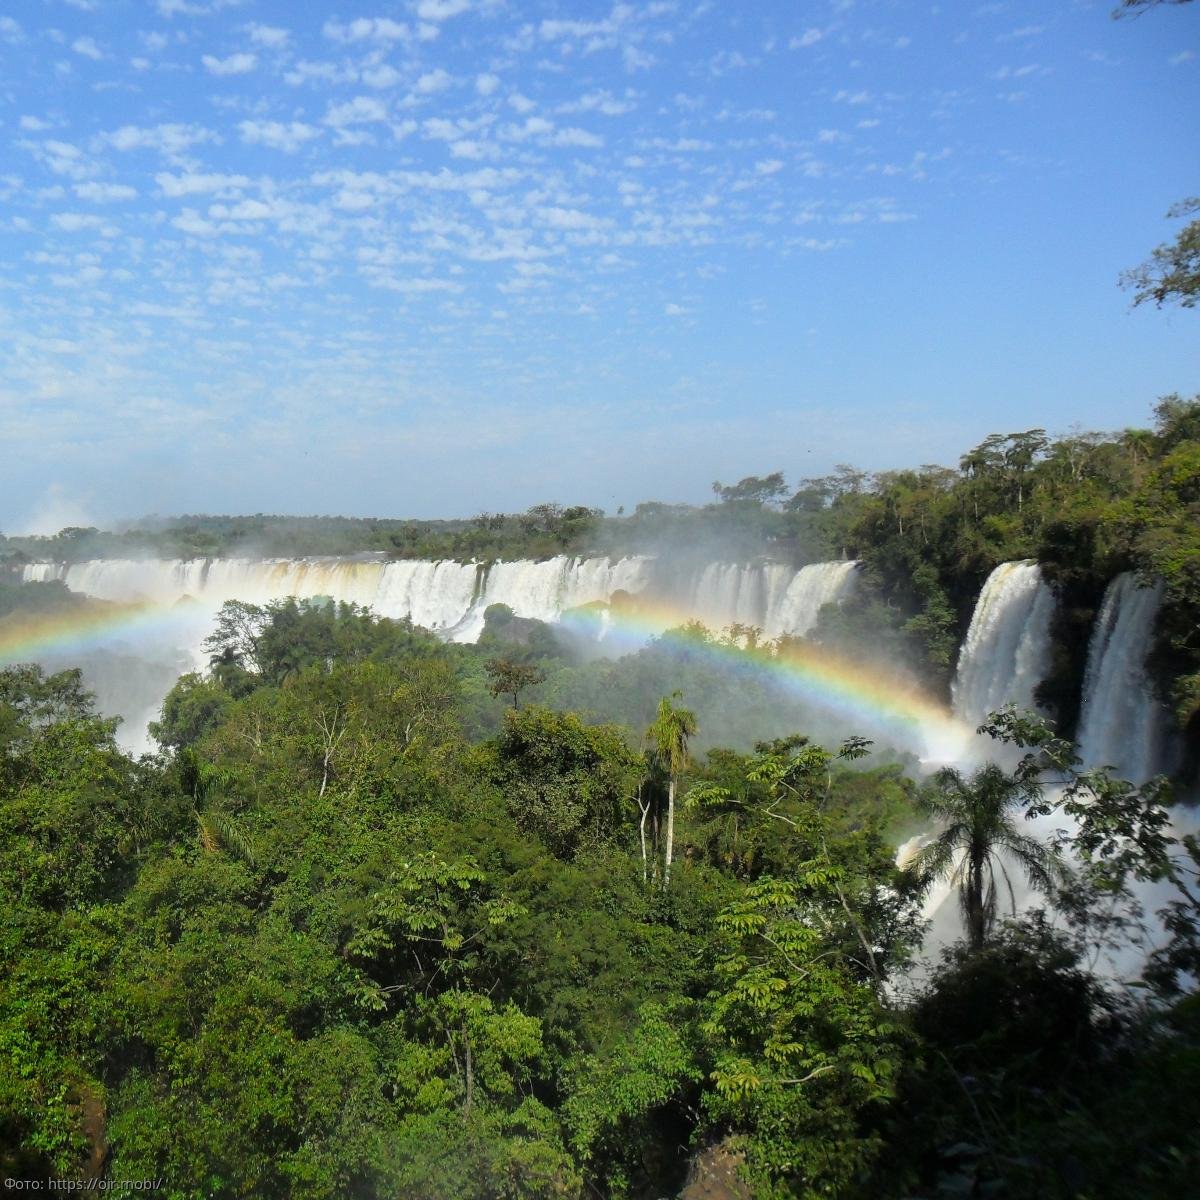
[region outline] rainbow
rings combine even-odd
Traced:
[[[697,639],[687,643],[688,653],[703,656],[718,669],[778,683],[783,691],[806,705],[837,717],[848,733],[860,733],[918,753],[927,762],[959,761],[967,754],[974,731],[955,718],[944,705],[892,674],[799,640],[752,652],[726,641]],[[90,600],[84,608],[34,616],[16,613],[0,619],[0,665],[51,657],[59,659],[108,647],[123,637],[154,641],[184,648],[197,646],[211,612],[187,599],[168,607],[144,603],[127,604]],[[619,654],[633,653],[652,638],[695,621],[695,615],[676,607],[647,602],[641,597],[624,603],[592,605],[563,614],[564,625],[590,637],[601,636],[603,645]]]
[[[710,638],[688,643],[689,652],[702,654],[725,670],[757,673],[761,678],[774,680],[798,701],[837,716],[844,722],[847,733],[883,736],[900,748],[917,749],[922,760],[938,763],[960,761],[969,754],[975,730],[956,718],[946,707],[909,682],[885,670],[858,662],[801,639],[791,639],[750,652],[732,641]],[[631,603],[590,606],[564,614],[563,623],[595,634],[598,621],[603,642],[623,655],[643,647],[650,638],[695,622],[695,615],[672,606],[650,603],[639,597]]]
[[[128,604],[88,599],[85,606],[62,611],[38,614],[12,613],[0,619],[0,666],[52,656],[56,658],[110,647],[114,640],[122,638],[177,640],[204,615],[202,609],[184,600],[168,608],[144,603]]]

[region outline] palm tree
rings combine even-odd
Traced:
[[[1015,912],[1015,894],[1005,859],[1019,867],[1032,887],[1044,895],[1050,895],[1065,869],[1057,852],[1019,830],[1015,815],[1026,803],[1040,796],[1040,786],[1035,779],[1011,775],[995,764],[985,764],[968,779],[953,768],[943,768],[934,778],[937,790],[921,799],[922,807],[942,824],[942,830],[917,854],[914,867],[928,879],[947,878],[957,889],[972,951],[983,947],[995,919],[997,908],[997,877],[1002,877]]]
[[[690,710],[674,707],[670,701],[682,694],[676,691],[671,698],[664,697],[660,702],[655,719],[647,731],[647,738],[654,743],[654,749],[658,760],[668,777],[668,807],[664,862],[664,887],[669,884],[673,850],[675,804],[679,777],[686,768],[688,761],[687,741],[697,730],[696,717]]]

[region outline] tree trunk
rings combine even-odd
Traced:
[[[969,944],[973,951],[982,950],[985,941],[986,925],[983,897],[982,857],[972,850],[968,871],[966,904]]]
[[[464,1114],[469,1114],[473,1103],[473,1064],[470,1032],[464,1027],[465,1069],[465,1097]]]
[[[677,785],[676,779],[673,774],[669,780],[668,791],[668,807],[664,862],[664,887],[669,885],[671,866],[673,858],[673,844],[676,789]]]
[[[643,803],[641,787],[639,788],[638,801],[641,817],[639,826],[643,884],[646,884],[648,876],[646,834],[646,822],[650,807],[649,802]]]

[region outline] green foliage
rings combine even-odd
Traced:
[[[1198,1163],[1191,1132],[1200,1110],[1197,1101],[1200,1066],[1194,1005],[1168,1014],[1141,1013],[1108,994],[1083,964],[1080,947],[1037,915],[1002,928],[982,952],[950,951],[916,1000],[911,1018],[924,1050],[909,1068],[886,1132],[889,1147],[873,1179],[872,1196],[900,1198],[918,1195],[1004,1195],[1019,1200],[1076,1200],[1080,1195],[1105,1200],[1134,1195],[1166,1198],[1189,1193]]]
[[[504,694],[511,696],[514,710],[518,708],[520,693],[544,681],[545,673],[538,668],[506,659],[492,659],[485,663],[484,669],[489,681],[489,690],[494,699]]]
[[[492,779],[503,794],[511,816],[520,829],[534,835],[556,856],[569,859],[586,850],[593,850],[622,841],[630,823],[633,796],[644,770],[643,762],[629,748],[620,729],[612,726],[586,726],[575,716],[539,707],[507,712],[502,733],[489,748]]]
[[[641,1192],[651,1177],[672,1172],[670,1144],[664,1145],[672,1126],[686,1119],[685,1104],[694,1097],[703,1074],[697,1059],[697,1047],[689,1043],[694,1015],[678,1003],[672,1011],[658,1001],[645,1003],[638,1011],[637,1020],[628,1033],[603,1053],[584,1056],[576,1065],[570,1093],[563,1107],[573,1149],[587,1170],[591,1184],[616,1200]]]
[[[1200,219],[1195,219],[1184,226],[1174,241],[1157,247],[1146,262],[1122,275],[1122,286],[1135,289],[1134,305],[1151,300],[1160,308],[1167,302],[1176,302],[1186,308],[1194,307],[1200,300]],[[1168,219],[1181,219],[1200,210],[1200,198],[1190,198],[1173,206],[1167,214]]]
[[[718,1126],[738,1132],[734,1144],[743,1150],[760,1195],[811,1197],[841,1191],[864,1173],[878,1147],[859,1127],[863,1111],[890,1098],[901,1053],[896,1033],[872,987],[864,983],[823,933],[831,867],[815,862],[797,869],[795,881],[765,879],[748,887],[745,898],[726,909],[717,920],[717,987],[709,998],[703,1029],[714,1053],[713,1089],[705,1098],[706,1111]]]
[[[159,720],[149,724],[149,733],[164,748],[177,751],[193,746],[207,733],[218,727],[226,715],[234,699],[228,687],[214,679],[209,679],[194,673],[182,675],[163,701]]]
[[[688,627],[594,676],[651,735],[646,755],[631,748],[626,729],[546,707],[504,708],[487,697],[487,648],[443,646],[405,623],[319,602],[227,607],[211,671],[179,681],[156,728],[164,754],[135,763],[119,751],[75,672],[0,670],[0,1166],[13,1177],[163,1178],[165,1195],[226,1197],[637,1198],[678,1195],[698,1151],[719,1144],[759,1197],[912,1196],[963,1185],[1024,1195],[1184,1194],[1194,1171],[1197,1065],[1194,1007],[1200,848],[1169,836],[1162,781],[1140,788],[1077,769],[1071,746],[1034,715],[1001,712],[987,728],[1028,751],[1010,773],[942,781],[941,811],[980,809],[989,847],[1008,837],[1012,802],[1072,817],[1080,876],[1054,897],[1070,938],[1037,924],[994,930],[981,949],[955,951],[911,1006],[896,985],[919,934],[919,881],[894,865],[895,842],[914,828],[922,788],[856,736],[829,750],[791,728],[756,671],[777,649],[726,645],[733,683],[705,692],[711,634]],[[1147,967],[1144,994],[1160,1006],[1146,1016],[1118,1005],[1083,968],[1080,955],[1126,931],[1106,913],[1139,879],[1174,884],[1166,945]],[[739,729],[761,728],[752,754],[717,748],[694,762],[698,717],[663,692],[668,678],[697,685],[700,704],[746,704]],[[559,697],[583,678],[520,625],[513,647]],[[677,850],[670,888],[654,886],[647,849],[664,850],[673,809]],[[1187,406],[1164,414],[1164,439],[1191,440]],[[1155,1147],[1135,1162],[1126,1131]],[[492,613],[498,636],[518,623]]]
[[[1042,796],[1039,782],[1023,771],[1011,775],[994,763],[986,763],[968,779],[954,768],[942,768],[934,777],[932,787],[921,796],[920,805],[937,823],[938,833],[917,855],[912,868],[928,879],[947,878],[956,888],[972,949],[980,950],[994,925],[1003,889],[1007,889],[1010,901],[1015,910],[1015,892],[1010,870],[1021,873],[1036,890],[1049,897],[1065,872],[1060,860],[1034,837],[1022,832],[1015,817]]]

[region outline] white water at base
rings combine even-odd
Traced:
[[[952,691],[954,715],[971,726],[978,726],[988,714],[1011,702],[1022,708],[1035,708],[1035,689],[1049,671],[1052,650],[1051,625],[1056,601],[1036,562],[1027,560],[1001,564],[991,572],[979,596],[961,652]]]
[[[1163,769],[1167,722],[1163,707],[1155,696],[1145,666],[1162,597],[1161,581],[1142,587],[1134,573],[1122,573],[1109,584],[1090,640],[1077,737],[1079,752],[1085,768],[1111,766],[1120,777],[1141,784]]]

